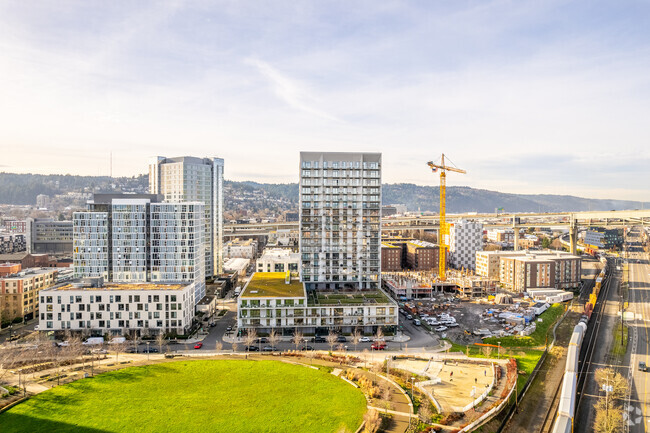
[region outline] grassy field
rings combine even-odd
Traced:
[[[552,342],[552,334],[550,331],[553,325],[556,321],[564,312],[564,304],[554,304],[540,315],[542,322],[536,321],[536,330],[529,336],[492,337],[484,339],[484,343],[497,345],[499,341],[502,347],[537,347],[545,345],[548,337],[548,343]]]
[[[366,400],[362,393],[340,379],[317,370],[273,361],[206,360],[174,362],[141,367],[128,368],[58,387],[38,395],[0,415],[0,424],[2,433],[21,432],[185,432],[313,432],[355,431],[361,422],[366,408]]]
[[[619,361],[623,359],[627,351],[628,337],[628,327],[617,322],[616,326],[613,332],[614,338],[610,351],[611,356]]]

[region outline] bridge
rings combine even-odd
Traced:
[[[639,225],[650,224],[650,210],[623,210],[615,211],[550,212],[546,213],[509,213],[503,214],[485,213],[447,214],[447,220],[451,222],[462,219],[471,219],[482,220],[485,228],[514,228],[515,239],[514,246],[518,249],[519,229],[533,227],[569,228],[571,252],[575,254],[576,250],[578,227],[605,226],[620,227],[632,224]],[[439,215],[419,215],[400,217],[382,217],[382,232],[421,230],[439,230]],[[231,224],[224,225],[224,237],[253,236],[262,236],[267,235],[272,231],[283,229],[299,230],[299,222],[277,222],[273,223]]]

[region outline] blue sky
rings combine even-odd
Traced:
[[[444,152],[469,174],[448,176],[448,183],[518,193],[553,193],[650,201],[650,3],[585,1],[380,1],[148,2],[144,1],[59,1],[0,2],[0,171],[107,175],[112,150],[114,175],[144,174],[150,155],[219,156],[225,158],[227,179],[272,182],[296,182],[300,150],[382,151],[385,182],[438,183],[424,164]]]

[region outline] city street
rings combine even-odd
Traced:
[[[650,266],[647,253],[646,255],[640,246],[632,245],[629,249],[629,279],[630,283],[629,300],[629,310],[635,313],[635,319],[630,328],[630,338],[631,352],[629,364],[631,376],[631,392],[628,410],[628,421],[631,432],[646,432],[650,424],[650,401],[648,372],[639,371],[639,362],[650,363],[650,332],[648,325],[650,318]],[[640,241],[639,236],[630,236],[631,243]],[[634,234],[639,235],[637,230]]]

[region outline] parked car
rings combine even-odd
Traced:
[[[272,352],[277,351],[277,348],[276,348],[272,346],[264,346],[262,349],[262,351],[267,352]]]
[[[385,350],[387,346],[385,342],[376,342],[371,345],[371,349],[374,350]]]
[[[408,320],[412,320],[413,318],[414,317],[410,314],[408,314],[407,317]]]
[[[436,332],[440,332],[444,331],[448,329],[446,326],[440,326],[436,328],[435,329]]]
[[[300,348],[301,351],[311,351],[315,349],[311,346],[309,345],[305,345]]]
[[[359,338],[359,342],[363,343],[370,342],[371,342],[371,339],[368,337],[364,337],[366,336]]]
[[[203,345],[203,343],[201,342],[199,342],[194,345],[194,349],[201,349]]]
[[[269,343],[268,339],[264,337],[260,337],[262,338],[258,338],[256,341],[257,344],[265,344]]]
[[[326,338],[325,338],[321,336],[316,336],[312,341],[312,342],[317,343],[323,343],[327,342]]]
[[[446,326],[449,327],[455,327],[459,326],[458,323],[454,322],[450,322],[452,323],[447,323]]]
[[[347,342],[347,338],[345,336],[339,335],[336,340],[337,342],[341,342],[342,343]]]
[[[641,371],[645,372],[647,371],[647,367],[645,362],[639,362],[638,367],[640,372]]]
[[[233,328],[231,327],[233,326],[228,326],[226,329],[227,332],[231,332]]]
[[[245,348],[246,351],[252,352],[259,351],[259,347],[255,345],[250,345]]]

